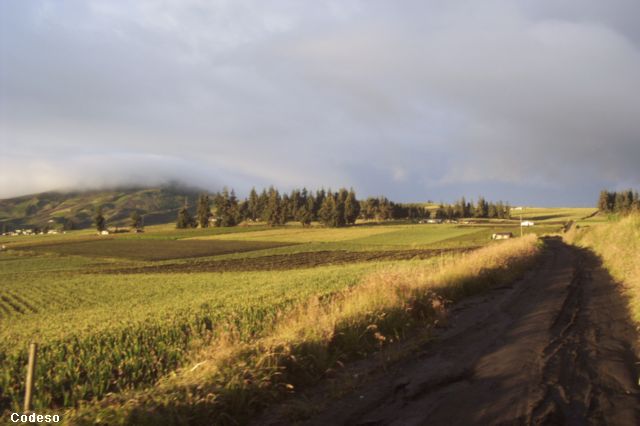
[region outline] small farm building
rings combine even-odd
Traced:
[[[513,234],[510,232],[504,232],[500,233],[496,233],[492,234],[492,238],[493,240],[497,240],[508,239],[513,238]]]

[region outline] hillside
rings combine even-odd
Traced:
[[[97,208],[102,205],[103,213],[109,225],[126,225],[132,212],[137,210],[144,217],[145,225],[164,223],[175,220],[177,212],[187,198],[190,206],[194,205],[198,190],[175,186],[167,186],[158,188],[118,188],[114,189],[70,192],[48,192],[0,200],[0,224],[5,224],[7,230],[30,226],[58,228],[71,221],[75,230],[90,227]]]

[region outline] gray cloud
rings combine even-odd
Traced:
[[[87,2],[3,2],[0,7],[0,197],[59,187],[111,185],[136,181],[147,184],[180,178],[211,189],[227,184],[244,191],[253,185],[305,186],[355,186],[363,195],[382,193],[399,200],[444,199],[482,194],[519,203],[558,204],[591,204],[599,188],[640,185],[640,125],[636,118],[640,102],[635,93],[640,85],[640,34],[631,19],[640,8],[632,1],[570,1],[404,2],[402,8],[383,1],[266,2],[142,1],[133,3],[96,0]]]

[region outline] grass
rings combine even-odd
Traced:
[[[194,237],[200,239],[209,239],[222,240],[231,239],[249,241],[272,241],[296,243],[327,242],[346,241],[366,237],[373,235],[384,234],[392,232],[398,227],[394,226],[360,226],[341,228],[323,228],[319,227],[309,228],[295,227],[285,227],[263,231],[246,232],[241,235],[218,235],[202,237]]]
[[[203,348],[191,365],[160,382],[154,389],[115,396],[100,403],[83,407],[69,414],[68,419],[73,424],[176,424],[208,422],[215,424],[242,424],[264,405],[300,388],[320,380],[329,369],[335,368],[343,362],[362,356],[398,339],[413,327],[430,323],[441,315],[448,304],[492,286],[512,281],[533,264],[539,249],[535,236],[492,245],[473,253],[434,262],[411,262],[369,274],[362,279],[359,285],[337,293],[328,298],[313,298],[277,321],[273,331],[255,341],[243,342],[233,333],[226,334],[214,345]]]
[[[548,208],[532,207],[526,207],[521,211],[512,211],[512,218],[519,218],[522,212],[522,219],[538,222],[560,222],[577,221],[585,218],[595,213],[598,209],[594,208],[581,208],[559,207]]]
[[[633,319],[640,325],[640,213],[622,219],[590,227],[586,229],[573,229],[569,238],[577,244],[591,248],[602,257],[605,266],[616,280],[623,284],[630,301],[630,309]]]

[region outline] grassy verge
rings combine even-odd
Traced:
[[[244,424],[254,414],[266,405],[302,387],[316,383],[333,369],[338,368],[345,362],[375,351],[387,344],[402,338],[408,330],[431,323],[442,315],[449,304],[493,286],[507,283],[516,279],[532,266],[540,250],[536,237],[532,235],[527,237],[489,246],[468,254],[444,257],[428,262],[409,262],[366,275],[358,286],[321,298],[313,298],[286,316],[277,319],[272,333],[253,342],[242,341],[232,330],[221,336],[212,344],[198,353],[191,365],[160,381],[154,388],[115,395],[93,404],[84,405],[64,416],[68,424]]]
[[[623,283],[625,291],[630,299],[630,310],[634,321],[640,324],[640,213],[622,219],[590,227],[589,229],[571,229],[569,237],[569,241],[579,245],[589,247],[602,257],[605,266],[615,279]]]

